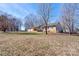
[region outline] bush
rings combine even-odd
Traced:
[[[61,30],[60,33],[63,33],[63,30]]]

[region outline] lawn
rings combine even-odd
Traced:
[[[19,32],[6,32],[6,34],[14,34],[25,35],[40,35],[44,33],[42,32],[25,32],[27,31],[22,32],[18,31]]]
[[[79,36],[75,36],[65,35],[60,35],[54,34],[56,35],[52,34],[47,35],[40,33],[42,34],[37,35],[33,35],[33,33],[30,35],[28,35],[21,33],[21,35],[16,33],[0,33],[0,55],[3,56],[21,56],[19,55],[24,56],[57,56],[61,55],[61,56],[65,55],[70,56],[72,55],[75,56],[73,55],[77,56],[78,55],[79,57]]]

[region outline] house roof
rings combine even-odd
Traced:
[[[35,29],[41,28],[44,28],[46,26],[43,24],[35,27],[31,27]],[[57,24],[55,23],[52,23],[48,24],[48,27],[56,27]],[[29,29],[31,29],[30,27]]]

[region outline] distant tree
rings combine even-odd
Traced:
[[[13,31],[17,31],[21,30],[21,27],[22,23],[20,19],[16,18],[12,17],[14,18],[11,18],[10,22],[11,20],[11,26],[12,24]]]
[[[22,22],[20,19],[17,19],[16,22],[16,27],[17,31],[21,30]]]
[[[41,3],[40,5],[39,3],[39,8],[38,12],[40,16],[41,16],[43,21],[44,21],[45,25],[45,29],[47,35],[48,34],[47,29],[49,20],[51,16],[51,12],[52,14],[51,10],[52,12],[51,4],[47,3]]]

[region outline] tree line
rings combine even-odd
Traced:
[[[21,27],[22,23],[23,22],[19,21],[21,20],[11,15],[9,15],[5,13],[6,14],[1,14],[0,17],[0,30],[5,32],[8,31],[19,31]]]

